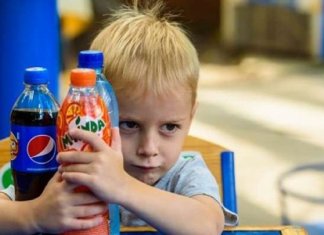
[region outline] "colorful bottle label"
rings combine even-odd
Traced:
[[[56,159],[57,149],[55,140],[56,136],[56,125],[42,127],[34,126],[28,126],[16,125],[12,124],[11,127],[10,139],[11,155],[11,165],[12,169],[17,171],[24,172],[32,172],[32,173],[48,171],[53,171],[57,170],[58,166]]]
[[[111,125],[107,110],[104,105],[103,100],[99,97],[95,97],[91,98],[87,97],[88,100],[83,102],[72,102],[70,103],[68,99],[64,102],[58,115],[57,122],[58,130],[57,134],[58,140],[58,147],[59,151],[92,151],[91,146],[88,144],[82,141],[71,138],[68,134],[68,130],[76,128],[88,131],[95,133],[100,137],[107,143],[110,144],[111,138],[111,130],[110,125]]]

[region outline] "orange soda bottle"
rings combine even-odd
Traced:
[[[86,151],[91,152],[92,150],[91,146],[83,141],[71,138],[68,134],[69,129],[77,128],[93,132],[102,138],[109,146],[111,142],[111,123],[108,111],[103,99],[99,96],[95,87],[96,81],[96,75],[94,70],[77,68],[72,70],[70,76],[71,83],[69,91],[62,105],[57,118],[57,137],[58,151]],[[109,234],[108,213],[108,208],[106,213],[103,215],[105,218],[103,223],[91,229],[66,232],[64,235],[105,235]],[[89,189],[81,186],[76,189],[76,193]]]

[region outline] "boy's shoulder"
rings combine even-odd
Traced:
[[[203,158],[201,153],[197,151],[182,151],[180,154],[179,158],[175,166],[179,167],[184,166],[191,166],[199,167],[197,166],[207,167],[207,166]]]
[[[202,159],[201,153],[196,151],[182,151],[180,154],[180,158],[184,160],[191,160]]]
[[[174,186],[182,181],[183,178],[188,178],[188,176],[195,177],[195,175],[204,173],[209,174],[209,171],[207,166],[203,159],[202,154],[196,151],[184,151],[182,152],[181,152],[178,159],[174,165],[171,168],[160,180],[156,185],[165,187],[167,185],[172,185]]]

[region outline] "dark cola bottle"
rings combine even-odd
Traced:
[[[11,131],[10,135],[11,147],[11,165],[14,182],[15,192],[15,200],[20,201],[33,199],[39,196],[48,182],[57,170],[58,166],[56,159],[57,150],[56,141],[56,122],[59,106],[55,99],[47,87],[48,79],[48,74],[47,69],[40,67],[32,67],[25,70],[24,79],[25,88],[14,104],[11,113]]]

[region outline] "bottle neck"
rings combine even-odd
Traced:
[[[95,69],[96,75],[97,84],[99,82],[105,82],[107,81],[104,74],[103,73],[103,67],[99,67],[101,68],[97,68]]]
[[[96,90],[94,86],[85,86],[87,87],[73,86],[71,83],[70,90],[73,94],[74,93],[91,94],[96,93]]]
[[[33,84],[29,84],[25,83],[25,89],[28,90],[46,90],[48,89],[47,84],[36,84],[38,85]]]
[[[81,68],[93,69],[97,75],[98,74],[104,73],[103,72],[103,67],[97,67],[87,66],[83,66],[85,67],[78,67]]]
[[[104,73],[103,72],[103,67],[99,67],[97,68],[92,68],[95,70],[96,74]]]

